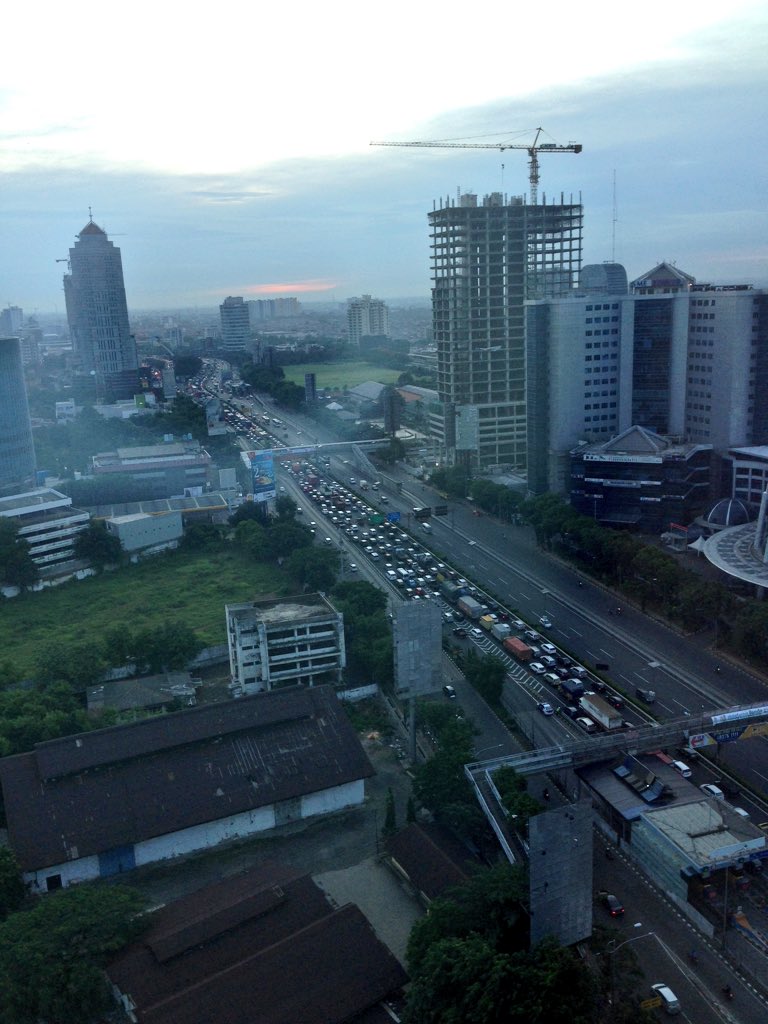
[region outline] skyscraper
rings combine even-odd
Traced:
[[[479,202],[475,194],[462,194],[457,201],[449,198],[430,213],[433,283],[433,336],[437,345],[438,391],[445,408],[445,441],[447,462],[477,468],[498,467],[522,469],[526,466],[526,382],[524,301],[571,294],[579,274],[582,243],[582,206],[572,203],[529,205],[520,197],[507,198],[495,192]]]
[[[245,302],[242,297],[234,297],[230,296],[219,306],[222,336],[222,351],[227,352],[248,352],[251,334],[250,323],[250,304]]]
[[[81,372],[94,378],[98,393],[112,400],[130,398],[139,391],[138,364],[135,340],[130,331],[120,249],[108,240],[106,233],[91,218],[78,236],[74,247],[69,249],[69,272],[63,277],[68,322],[76,358]]]
[[[33,481],[35,471],[35,456],[19,340],[15,337],[0,337],[0,492],[27,486]]]
[[[387,306],[382,300],[373,298],[369,295],[348,299],[347,311],[348,331],[350,344],[359,348],[362,337],[380,337],[385,338],[389,336],[389,311]]]

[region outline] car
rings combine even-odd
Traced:
[[[466,629],[460,627],[456,627],[458,628],[453,629],[453,635],[459,638],[466,638],[468,634]]]
[[[552,623],[548,616],[544,615],[539,618],[539,622],[543,627],[548,628],[552,628]]]
[[[510,623],[515,629],[522,630],[526,629],[526,624],[522,620],[518,618],[513,618]]]
[[[612,917],[618,917],[623,916],[625,911],[623,906],[619,899],[614,894],[604,891],[600,893],[602,903],[606,908]]]
[[[545,716],[550,716],[555,714],[554,709],[552,705],[547,702],[539,702],[537,705],[537,709]]]
[[[710,783],[704,783],[706,784],[701,784],[699,788],[707,795],[718,800],[724,800],[725,796],[722,790],[717,785]]]
[[[555,686],[559,685],[560,681],[559,677],[553,672],[548,672],[543,675],[542,679],[549,684]]]
[[[456,699],[457,695],[454,687],[449,684],[443,685],[443,693],[447,698],[452,699]]]
[[[475,627],[470,630],[471,636],[475,639],[481,639],[485,635],[482,629]]]
[[[534,630],[526,629],[524,633],[525,638],[530,641],[534,642],[540,639],[540,634]]]
[[[535,661],[528,663],[528,669],[532,672],[536,674],[543,674],[547,671],[545,667],[542,663]]]
[[[553,644],[549,643],[542,643],[541,648],[544,653],[550,656],[555,656],[557,653],[557,649]]]
[[[358,571],[358,566],[354,563],[349,563],[348,567],[350,572],[354,572],[353,573]]]
[[[659,1000],[665,1011],[669,1015],[677,1015],[681,1013],[681,1005],[674,993],[665,983],[656,983],[651,986],[651,989]]]
[[[612,706],[617,710],[621,710],[624,706],[624,702],[622,698],[614,694],[606,693],[605,696],[605,700]]]
[[[554,671],[559,680],[563,680],[567,679],[571,677],[571,673],[569,668],[558,666]]]
[[[597,729],[595,722],[589,717],[581,715],[575,718],[575,722],[587,733],[594,733]]]
[[[578,706],[566,705],[561,706],[561,713],[567,717],[573,720],[579,717],[581,710]]]
[[[542,655],[540,660],[545,666],[548,670],[553,670],[556,666],[555,659],[548,655]]]
[[[331,538],[329,537],[325,537],[323,542],[327,545],[331,545],[333,543]]]

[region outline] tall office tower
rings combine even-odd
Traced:
[[[23,310],[19,307],[15,306],[8,306],[0,312],[0,336],[12,337],[18,335],[22,328],[24,320]]]
[[[74,247],[69,250],[69,269],[64,278],[65,301],[70,333],[76,358],[81,372],[92,376],[98,393],[111,400],[132,398],[139,391],[137,354],[135,341],[130,331],[120,249],[110,242],[105,232],[91,219],[78,236]]]
[[[445,408],[446,460],[473,468],[500,467],[522,469],[526,466],[526,386],[524,301],[573,294],[581,263],[583,207],[573,203],[530,205],[520,197],[507,198],[496,192],[479,202],[475,194],[464,194],[456,201],[449,198],[430,213],[433,283],[433,334],[437,347],[438,391]]]
[[[369,295],[348,299],[347,310],[348,333],[350,342],[354,347],[359,347],[362,338],[371,337],[389,338],[389,311],[387,305],[381,300],[373,298]]]
[[[230,296],[219,306],[222,335],[222,351],[232,353],[245,352],[249,351],[251,336],[249,303],[245,302],[242,297],[234,297]]]
[[[729,448],[768,444],[768,353],[768,291],[742,286],[698,285],[694,278],[664,263],[631,283],[632,294],[604,294],[599,274],[584,274],[581,281],[596,284],[596,293],[566,299],[527,303],[528,486],[534,493],[567,488],[568,451],[581,442],[603,442],[634,425],[693,444],[711,445],[717,458],[726,458]]]
[[[19,338],[14,337],[0,337],[0,493],[12,490],[23,490],[34,482],[35,471],[35,456]]]

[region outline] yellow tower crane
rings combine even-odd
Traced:
[[[498,143],[464,142],[459,140],[394,142],[389,141],[371,142],[372,146],[389,146],[423,148],[495,149],[501,152],[508,150],[527,150],[529,157],[530,200],[533,205],[537,204],[538,186],[540,179],[538,153],[581,153],[582,145],[570,141],[566,146],[553,143],[539,143],[539,138],[543,130],[540,126],[532,143],[522,143],[504,142]]]

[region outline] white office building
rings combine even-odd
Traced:
[[[351,345],[359,347],[362,339],[369,337],[389,337],[389,311],[387,306],[382,300],[373,298],[369,295],[349,299],[347,305],[347,312],[348,334]]]
[[[310,686],[328,682],[339,683],[346,662],[343,617],[322,594],[308,594],[295,597],[225,606],[232,686],[235,693],[251,694],[301,682]]]

